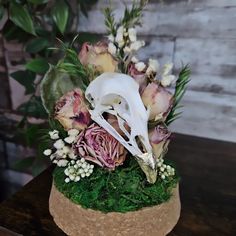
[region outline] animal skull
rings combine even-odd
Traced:
[[[125,74],[117,73],[103,73],[90,83],[85,93],[86,98],[91,104],[93,108],[90,112],[92,119],[107,131],[123,145],[134,156],[140,161],[146,163],[144,164],[154,170],[155,168],[155,159],[152,153],[152,148],[149,141],[147,125],[149,113],[144,106],[139,93],[139,86],[132,77]],[[120,135],[105,119],[103,116],[104,113],[108,113],[116,116],[119,127],[124,134],[125,138]],[[129,130],[125,129],[125,124],[129,126]],[[142,147],[139,146],[141,142]]]

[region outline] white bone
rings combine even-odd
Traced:
[[[149,141],[147,124],[149,115],[149,113],[144,106],[139,93],[139,86],[132,77],[125,74],[117,73],[103,73],[90,83],[85,93],[86,98],[91,104],[93,108],[90,110],[91,118],[107,131],[123,145],[126,149],[130,151],[132,155],[140,159],[153,169],[155,168],[155,159],[152,153],[152,148]],[[116,116],[120,128],[126,137],[126,140],[104,119],[103,114],[105,112]],[[142,144],[144,150],[141,150],[135,138],[138,137]],[[124,125],[126,123],[130,128],[130,134],[126,129]]]

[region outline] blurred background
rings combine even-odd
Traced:
[[[55,56],[49,47],[55,47],[58,43],[57,37],[66,42],[70,42],[75,35],[79,32],[78,44],[88,41],[93,42],[105,36],[104,16],[101,11],[110,3],[115,12],[117,18],[123,13],[124,3],[128,5],[132,2],[127,0],[121,1],[117,0],[69,1],[63,0],[55,1],[45,0],[5,1],[0,3],[0,135],[0,201],[8,197],[48,166],[48,161],[42,154],[43,146],[40,146],[40,130],[46,126],[45,121],[46,115],[39,98],[38,83],[48,68],[48,62],[55,60]],[[173,123],[172,130],[175,132],[225,141],[236,142],[236,4],[236,0],[150,0],[144,13],[143,26],[138,29],[139,36],[146,41],[146,47],[139,52],[139,59],[155,58],[159,60],[161,65],[167,62],[174,62],[176,72],[181,68],[182,64],[189,64],[192,71],[191,81],[187,92],[183,100],[184,112],[181,119]]]

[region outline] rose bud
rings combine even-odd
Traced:
[[[168,145],[170,136],[171,134],[166,127],[165,127],[161,125],[157,125],[157,126],[149,130],[149,140],[151,145],[153,149],[153,152],[155,156],[157,159],[160,158],[160,157],[163,152],[165,153],[167,150]]]
[[[142,100],[145,106],[150,109],[149,121],[150,120],[155,120],[160,119],[165,120],[168,114],[171,109],[173,102],[173,96],[171,93],[161,86],[153,82],[148,84],[148,85],[144,90],[142,94]]]
[[[106,72],[115,72],[117,68],[118,63],[108,51],[108,45],[104,42],[98,42],[97,44],[93,45],[92,45],[88,43],[84,43],[80,52],[79,55],[80,62],[85,66],[87,66],[92,65],[95,69],[97,71],[101,73]]]
[[[128,70],[128,74],[139,84],[139,91],[141,95],[144,89],[147,85],[147,80],[145,72],[140,72],[135,68],[135,64],[133,63],[132,62],[129,66]]]
[[[74,90],[67,93],[59,99],[55,106],[55,119],[57,119],[62,125],[66,130],[75,129],[82,130],[88,126],[91,122],[90,113],[89,113],[87,105],[86,106],[84,95],[82,91],[78,88]]]

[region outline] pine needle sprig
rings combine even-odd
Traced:
[[[174,103],[172,108],[166,120],[166,125],[168,125],[172,123],[175,120],[179,118],[182,112],[177,112],[177,110],[184,106],[179,105],[179,103],[181,100],[186,91],[187,84],[189,83],[190,79],[191,71],[188,65],[186,65],[181,71],[177,80],[176,83],[174,97]]]
[[[105,25],[107,29],[108,34],[110,34],[114,36],[116,34],[117,26],[115,20],[114,15],[111,9],[112,8],[107,7],[107,9],[106,7],[104,11],[105,21]]]
[[[137,25],[141,25],[141,21],[140,21],[143,15],[143,10],[146,5],[147,5],[148,1],[149,0],[140,0],[138,4],[137,1],[135,1],[133,2],[131,10],[130,8],[129,10],[127,6],[125,9],[125,10],[123,18],[121,22],[121,25],[123,25],[127,28],[133,27]]]

